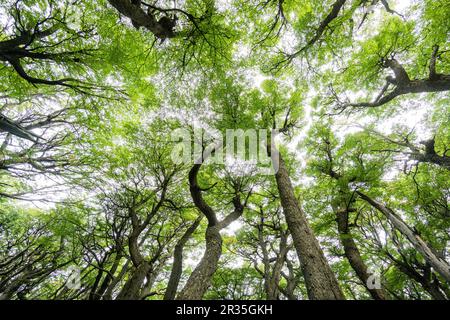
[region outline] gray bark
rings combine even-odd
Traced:
[[[383,205],[377,201],[362,193],[357,191],[358,195],[383,214],[394,226],[398,230],[406,237],[415,248],[433,268],[438,273],[448,282],[450,282],[450,266],[447,261],[435,254],[435,250],[431,247],[411,228],[396,214],[389,208]]]
[[[352,268],[373,299],[378,300],[386,300],[386,294],[383,289],[378,289],[372,288],[368,285],[368,281],[370,276],[368,269],[362,258],[359,250],[354,240],[350,230],[348,226],[348,218],[349,210],[346,206],[345,204],[339,208],[335,207],[333,208],[336,215],[336,219],[341,243],[344,248],[344,253]]]
[[[242,215],[245,205],[242,204],[237,190],[233,198],[234,211],[225,217],[222,221],[218,221],[215,211],[204,201],[202,194],[202,188],[198,185],[197,176],[202,164],[195,164],[189,172],[190,193],[194,203],[198,210],[204,214],[208,221],[208,227],[205,234],[206,249],[200,262],[193,271],[186,284],[177,297],[178,300],[197,300],[201,299],[208,289],[212,277],[217,268],[222,251],[222,238],[219,231],[226,227]]]
[[[177,296],[177,300],[200,300],[203,296],[209,287],[211,279],[217,268],[222,251],[222,238],[219,231],[220,231],[217,226],[207,227],[205,236],[206,248],[203,257],[190,276],[186,284],[182,290]]]
[[[130,278],[126,282],[124,286],[116,298],[116,300],[136,300],[140,298],[141,287],[148,272],[149,272],[151,265],[144,261],[135,269]]]
[[[174,300],[175,298],[179,282],[181,277],[183,265],[183,253],[184,247],[190,238],[197,228],[202,218],[201,216],[194,221],[194,222],[186,231],[175,246],[174,252],[174,256],[172,269],[168,283],[166,291],[165,290],[164,300]]]
[[[293,188],[285,163],[280,153],[279,158],[279,169],[275,176],[282,205],[289,230],[292,236],[293,240],[301,265],[309,298],[312,299],[326,299],[330,300],[339,299],[345,299],[333,272],[330,267],[318,242],[308,222],[305,214],[298,202],[295,196]]]

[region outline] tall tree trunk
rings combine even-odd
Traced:
[[[447,261],[437,255],[434,249],[427,244],[420,236],[418,233],[411,228],[396,214],[389,208],[383,205],[377,201],[362,193],[357,191],[358,195],[383,214],[394,226],[398,230],[408,239],[415,248],[433,268],[438,273],[448,282],[450,282],[450,266]]]
[[[109,284],[107,289],[103,297],[103,300],[112,300],[113,296],[113,292],[117,285],[124,277],[129,268],[131,262],[129,258],[127,258],[127,259],[123,265],[118,275],[112,279],[111,283]]]
[[[202,216],[199,216],[194,222],[186,231],[180,239],[175,246],[174,253],[172,270],[170,276],[168,283],[167,288],[164,295],[164,300],[174,300],[175,298],[179,282],[181,277],[183,265],[183,253],[184,247],[192,235],[195,231],[202,220]]]
[[[131,277],[127,281],[115,300],[136,300],[140,298],[140,292],[145,278],[151,266],[146,262],[144,261],[135,269]]]
[[[205,234],[206,248],[205,252],[201,260],[192,273],[186,284],[177,297],[178,300],[190,300],[201,299],[206,292],[210,284],[211,279],[218,266],[219,259],[222,253],[222,238],[220,232],[223,228],[227,227],[241,216],[244,210],[248,197],[243,205],[241,202],[239,190],[235,190],[235,194],[232,200],[234,208],[234,211],[226,216],[223,220],[219,221],[215,212],[204,200],[202,194],[202,189],[198,184],[197,178],[201,165],[197,163],[191,169],[189,173],[189,178],[190,192],[194,203],[198,210],[204,214],[208,221],[208,226]]]
[[[298,298],[294,293],[298,283],[298,277],[295,273],[294,267],[292,263],[286,255],[285,263],[286,261],[286,266],[289,272],[287,275],[282,271],[281,272],[282,276],[286,279],[287,284],[285,288],[279,287],[281,293],[289,300],[298,300]]]
[[[105,293],[113,279],[115,272],[116,272],[122,257],[120,254],[116,254],[114,260],[113,264],[103,280],[103,281],[99,288],[93,297],[93,300],[100,300]]]
[[[287,235],[281,230],[280,248],[271,273],[266,281],[266,292],[267,300],[278,300],[280,292],[279,287],[281,275],[281,271],[285,261],[287,254],[289,250],[287,244]]]
[[[372,288],[369,284],[369,280],[370,274],[368,273],[368,269],[362,258],[359,250],[355,242],[348,226],[348,215],[352,208],[348,208],[346,203],[344,203],[338,207],[333,205],[333,209],[335,213],[341,243],[344,248],[345,255],[354,271],[374,300],[386,300],[386,295],[383,289]]]
[[[91,300],[98,300],[96,295],[97,289],[103,276],[104,271],[103,270],[103,262],[99,267],[98,272],[93,285],[90,291],[88,299]]]
[[[22,285],[26,282],[27,278],[27,273],[23,273],[25,274],[19,276],[18,278],[14,280],[0,292],[0,301],[3,300],[11,300],[13,297],[17,292]]]
[[[140,293],[140,298],[141,300],[145,300],[146,298],[154,295],[158,293],[156,291],[152,291],[152,289],[158,276],[159,275],[161,270],[164,265],[164,261],[160,261],[162,262],[157,264],[159,265],[152,265],[152,266],[146,276],[146,282],[142,289]]]
[[[309,299],[327,299],[332,300],[345,298],[331,269],[308,222],[305,214],[301,208],[295,196],[293,188],[285,163],[280,153],[279,158],[278,170],[275,175],[277,185],[283,209],[288,227],[293,239],[294,245],[301,263],[301,267],[305,281]]]
[[[211,279],[217,268],[220,257],[222,253],[222,238],[220,234],[220,230],[217,225],[216,226],[208,227],[205,234],[206,246],[205,252],[200,262],[192,273],[184,287],[177,297],[178,300],[200,300],[206,292],[210,284]]]

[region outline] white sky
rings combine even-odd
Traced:
[[[379,130],[382,132],[389,132],[393,125],[400,122],[411,127],[415,127],[420,120],[425,116],[428,111],[426,108],[412,108],[411,111],[404,112],[402,114],[382,122],[379,126]],[[300,141],[305,138],[307,132],[312,124],[311,109],[307,103],[304,107],[305,115],[305,126],[297,134],[289,145],[290,149],[295,152],[299,160],[304,159],[305,155],[301,150],[298,150],[297,146]],[[353,132],[360,129],[352,125],[355,121],[355,118],[340,118],[336,126],[339,128],[338,132],[340,136]],[[407,12],[407,8],[415,1],[412,0],[401,0],[397,1],[388,1],[393,9],[403,13]],[[261,83],[267,78],[260,73],[254,70],[248,74],[248,78],[253,82],[256,87],[260,87]],[[54,206],[54,204],[50,202],[41,202],[37,201],[32,203],[24,202],[22,204],[37,206],[44,208],[48,208]],[[50,198],[59,199],[63,198],[69,194],[66,192],[61,193],[56,193],[50,196]],[[238,50],[238,55],[246,55],[250,54],[249,48],[243,47]],[[233,232],[240,227],[240,223],[236,222],[229,227],[229,231]],[[0,12],[0,23],[5,24],[7,20],[4,13]],[[220,6],[229,6],[231,2],[229,1],[220,1]],[[37,181],[37,185],[44,185],[50,181]],[[315,95],[313,91],[310,95],[311,96]]]

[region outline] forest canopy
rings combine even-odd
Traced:
[[[1,0],[0,13],[0,300],[321,300],[325,299],[384,300],[450,300],[450,0],[144,0]]]

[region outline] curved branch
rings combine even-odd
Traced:
[[[140,3],[136,4],[129,0],[108,0],[109,3],[121,14],[131,19],[132,23],[136,28],[143,27],[145,28],[154,34],[154,36],[161,39],[172,38],[176,37],[178,35],[172,29],[174,25],[166,25],[160,18],[159,22],[153,14],[152,14],[150,10],[146,13],[140,6]]]
[[[325,18],[321,22],[319,26],[316,30],[314,36],[302,47],[295,52],[290,54],[287,54],[285,58],[277,63],[275,65],[273,69],[277,69],[284,65],[291,63],[293,59],[294,59],[299,55],[314,45],[322,36],[331,23],[337,18],[346,1],[347,0],[336,0],[333,4],[331,10]]]
[[[349,107],[356,108],[371,108],[381,106],[393,100],[399,96],[407,94],[420,93],[425,93],[449,91],[450,89],[450,75],[446,74],[438,74],[435,70],[435,62],[438,51],[438,46],[435,46],[430,61],[430,73],[428,78],[411,80],[408,74],[400,63],[395,59],[389,59],[382,62],[383,67],[391,69],[395,73],[395,78],[390,76],[386,77],[386,83],[373,102],[347,103],[338,102],[338,108],[344,110]],[[387,93],[389,85],[393,84],[395,86],[393,90]]]

